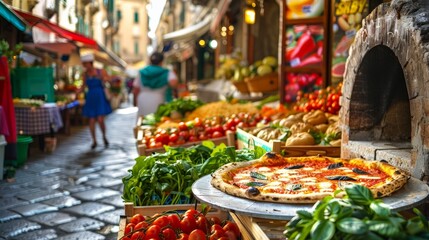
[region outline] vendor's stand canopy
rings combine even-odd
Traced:
[[[13,11],[2,1],[0,1],[0,16],[2,17],[13,25],[19,30],[21,31],[25,31],[26,29],[27,24],[18,16],[16,15],[14,11]]]
[[[54,42],[50,41],[29,43],[24,44],[24,49],[35,49],[43,51],[65,55],[72,55],[72,53],[78,52],[82,55],[90,52],[94,54],[95,60],[107,65],[116,66],[124,70],[126,66],[125,62],[115,54],[93,39],[72,31],[65,29],[62,27],[45,19],[17,9],[13,9],[18,15],[27,21],[30,27],[35,27],[47,33],[52,33],[58,37]]]

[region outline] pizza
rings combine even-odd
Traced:
[[[313,203],[329,195],[333,196],[335,191],[351,184],[359,184],[368,187],[375,197],[379,198],[390,195],[405,185],[410,176],[404,171],[385,162],[360,159],[345,159],[320,156],[294,157],[284,157],[275,153],[269,152],[259,159],[246,162],[239,162],[229,163],[221,167],[212,174],[211,184],[216,188],[230,195],[260,201],[287,203]],[[334,196],[339,197],[345,196],[344,190]]]

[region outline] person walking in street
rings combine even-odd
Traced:
[[[163,54],[159,52],[155,52],[150,57],[150,65],[147,66],[140,70],[138,75],[135,79],[133,83],[134,106],[138,106],[138,116],[144,116],[156,112],[159,105],[166,102],[170,102],[173,98],[173,88],[177,87],[178,83],[177,75],[173,71],[163,67],[162,66],[164,58]]]
[[[110,114],[112,111],[110,104],[106,96],[105,89],[105,83],[109,80],[109,76],[104,69],[98,69],[93,66],[94,56],[91,54],[82,56],[81,60],[84,67],[85,71],[83,78],[84,82],[84,88],[85,86],[89,89],[85,97],[85,104],[83,107],[83,116],[88,117],[89,119],[89,125],[90,133],[92,138],[92,142],[91,149],[95,149],[97,147],[96,132],[96,123],[97,121],[101,130],[104,144],[106,148],[109,144],[106,135],[106,128],[104,119],[106,115]]]

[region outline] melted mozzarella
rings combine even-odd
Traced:
[[[311,167],[305,167],[303,168],[301,169],[303,170],[308,171],[312,171],[315,169]]]
[[[378,179],[382,179],[380,177],[376,176],[361,175],[358,175],[357,178],[362,179],[375,179],[373,180]]]
[[[258,170],[258,172],[271,172],[271,169],[267,167],[259,167]]]
[[[300,181],[307,182],[316,182],[317,180],[317,178],[313,177],[308,177],[300,179]]]
[[[321,182],[318,184],[321,189],[331,189],[332,185],[332,183],[330,182]]]

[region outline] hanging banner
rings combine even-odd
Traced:
[[[354,40],[356,34],[362,25],[362,19],[368,15],[369,11],[369,0],[335,0],[333,15],[334,22],[333,25],[333,42],[332,75],[332,85],[336,85],[343,80],[343,76],[345,69],[345,63],[348,56],[348,51]]]

